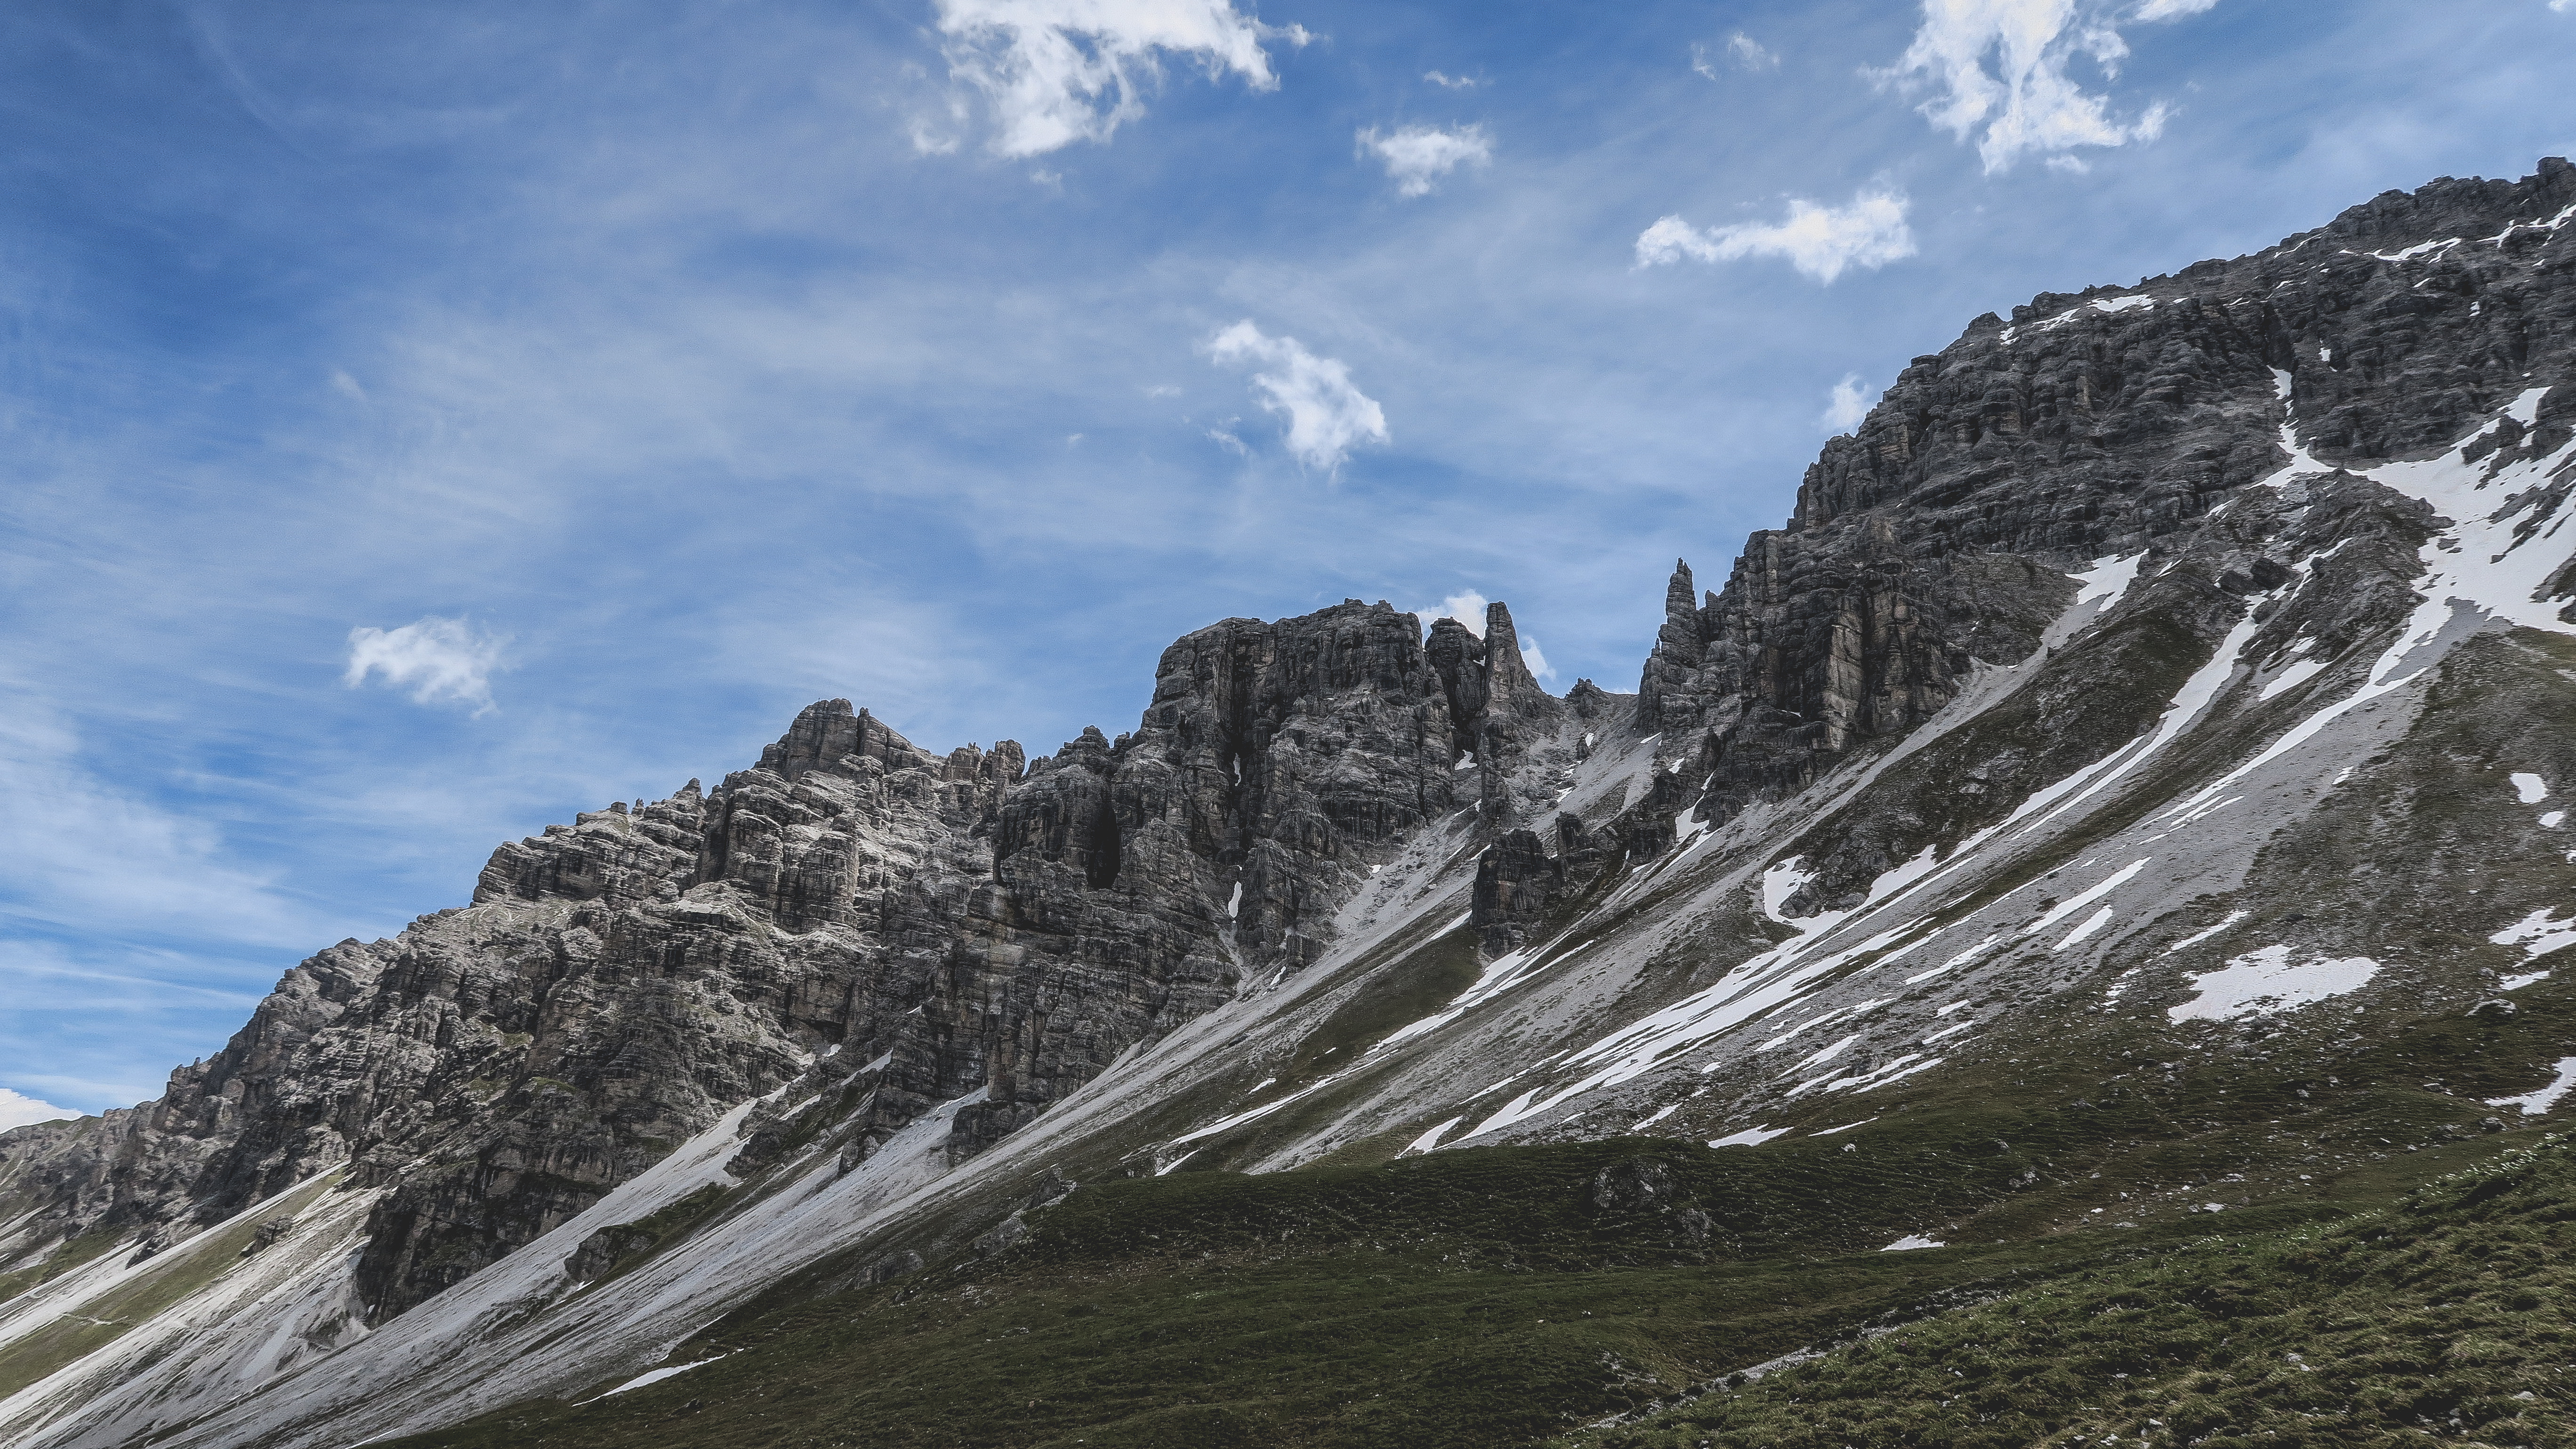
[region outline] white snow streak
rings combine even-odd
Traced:
[[[2561,1058],[2555,1065],[2555,1077],[2550,1083],[2530,1093],[2519,1096],[2486,1100],[2486,1105],[2497,1107],[2513,1107],[2529,1116],[2547,1113],[2576,1086],[2576,1057]]]

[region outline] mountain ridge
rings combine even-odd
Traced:
[[[424,917],[394,942],[343,942],[295,969],[234,1043],[135,1112],[0,1134],[0,1267],[22,1275],[0,1325],[13,1444],[296,1443],[422,1427],[588,1383],[788,1280],[869,1284],[1007,1254],[1068,1181],[1389,1159],[1469,1145],[1578,1143],[1650,1127],[1762,1150],[1841,1103],[1925,1093],[2037,1034],[2248,1056],[2277,1036],[2328,1062],[2327,1001],[2398,1025],[2551,997],[2541,962],[2576,885],[2559,821],[2468,806],[2574,782],[2576,538],[2558,533],[2576,473],[2576,168],[2553,157],[2522,182],[2448,181],[2380,197],[2259,254],[1987,315],[1903,372],[1855,432],[1826,444],[1786,529],[1756,532],[1715,593],[1678,565],[1637,695],[1539,690],[1502,604],[1476,629],[1352,601],[1293,620],[1221,620],[1171,645],[1137,729],[1027,761],[1013,742],[932,755],[840,699],[809,706],[751,770],[498,848],[467,906]],[[257,1332],[195,1333],[162,1310],[137,1334],[73,1343],[67,1313],[155,1276],[152,1260],[283,1221],[240,1273],[303,1254]],[[612,1232],[713,1186],[716,1206],[621,1238]],[[2275,907],[2332,897],[2348,919]]]

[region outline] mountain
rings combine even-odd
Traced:
[[[2064,1284],[2205,1272],[2288,1313],[2319,1290],[2286,1249],[2213,1260],[2209,1237],[2335,1231],[2477,1162],[2555,1181],[2543,1128],[2576,1081],[2576,1002],[2553,954],[2576,940],[2576,526],[2576,168],[2553,157],[2523,181],[2446,180],[2378,198],[2259,254],[1981,316],[1821,453],[1785,529],[1754,534],[1715,593],[1678,565],[1637,693],[1539,688],[1505,609],[1432,624],[1359,599],[1294,620],[1226,619],[1171,645],[1137,728],[1028,760],[1014,742],[935,755],[840,699],[808,707],[752,768],[500,847],[464,905],[298,965],[228,1046],[136,1109],[0,1134],[0,1426],[11,1446],[599,1443],[1513,1443],[1577,1430],[1636,1442],[1848,1442],[1779,1384],[1841,1382],[1855,1406],[1906,1395],[1883,1334],[1932,1345]],[[1957,1408],[1957,1443],[2024,1443],[2084,1424],[2171,1435],[2088,1381]],[[2483,1385],[2566,1325],[2545,1303],[2489,1325]],[[2547,1442],[2537,1388],[2476,1420],[2489,1443]],[[2202,1372],[2172,1333],[2131,1374]],[[2048,1366],[2029,1348],[1978,1370],[2020,1384]],[[2177,1387],[2243,1418],[2277,1403]]]

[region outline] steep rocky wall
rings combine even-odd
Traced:
[[[1830,441],[1805,477],[1788,527],[1754,534],[1721,591],[1696,599],[1686,563],[1672,576],[1664,623],[1640,684],[1639,721],[1704,789],[1665,788],[1644,813],[1651,817],[1693,808],[1716,820],[1801,789],[1853,750],[1895,741],[1941,710],[1976,667],[2023,661],[2072,592],[2062,576],[2103,557],[2134,555],[2201,518],[2230,493],[2289,464],[2280,431],[2293,412],[2306,445],[2324,462],[2392,457],[2451,441],[2534,378],[2564,377],[2576,354],[2575,167],[2553,157],[2522,182],[2440,180],[2412,194],[2392,192],[2250,258],[2203,262],[2136,286],[2039,297],[2006,320],[1988,313],[1941,353],[1913,360],[1853,434]],[[2523,448],[2546,452],[2576,423],[2576,398],[2562,388],[2543,402]]]
[[[933,755],[840,699],[809,706],[753,768],[649,804],[618,803],[494,852],[468,906],[422,917],[394,940],[340,943],[292,969],[222,1053],[174,1073],[165,1098],[126,1113],[10,1133],[0,1153],[0,1190],[21,1222],[0,1255],[25,1261],[84,1231],[152,1236],[228,1214],[335,1166],[357,1187],[384,1187],[357,1271],[361,1294],[379,1318],[418,1303],[579,1212],[739,1103],[800,1079],[834,1092],[824,1147],[852,1166],[930,1108],[953,1102],[950,1154],[968,1156],[1025,1124],[1120,1055],[1234,994],[1250,974],[1295,971],[1329,944],[1333,910],[1410,831],[1500,788],[1457,764],[1462,748],[1512,756],[1525,726],[1562,708],[1529,677],[1500,604],[1469,658],[1436,665],[1415,615],[1353,601],[1299,619],[1222,621],[1167,649],[1139,729],[1110,741],[1096,730],[1031,763],[1012,742]],[[744,1168],[815,1145],[812,1128],[759,1115],[744,1145]]]

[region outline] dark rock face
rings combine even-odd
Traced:
[[[1756,534],[1713,594],[1679,564],[1634,706],[1583,681],[1562,701],[1536,686],[1501,604],[1475,630],[1352,600],[1295,620],[1223,620],[1171,645],[1138,728],[1113,739],[1096,729],[1035,761],[1010,742],[934,755],[840,699],[808,707],[754,767],[645,805],[615,804],[494,851],[467,906],[422,917],[394,940],[337,944],[292,969],[222,1053],[173,1073],[165,1097],[127,1112],[0,1134],[0,1198],[23,1246],[104,1228],[143,1236],[236,1213],[324,1170],[380,1190],[357,1280],[379,1320],[420,1302],[572,1217],[739,1106],[792,1083],[803,1110],[747,1109],[736,1163],[860,1162],[935,1108],[949,1108],[948,1151],[972,1155],[1059,1103],[1130,1047],[1319,958],[1357,885],[1425,824],[1472,809],[1484,841],[1470,918],[1486,951],[1520,948],[1579,891],[1670,850],[1686,812],[1719,822],[1918,731],[1991,664],[2034,668],[2015,702],[1888,765],[1867,802],[1802,827],[1808,881],[1788,911],[1846,907],[1891,866],[1993,821],[2005,803],[2136,736],[2224,634],[2251,621],[2251,657],[2276,658],[2296,633],[2333,658],[2409,609],[2424,510],[2333,466],[2448,443],[2528,388],[2549,388],[2487,445],[2501,459],[2548,453],[2576,431],[2576,169],[2554,159],[2522,183],[2446,181],[2381,198],[2259,255],[1991,314],[1902,373],[1855,433],[1826,445],[1785,529]],[[1561,770],[1629,709],[1654,742],[1647,774],[1592,824],[1554,810]],[[2035,657],[2091,560],[2142,555],[2137,608],[2061,660]],[[2244,488],[2284,468],[2288,416],[2322,467],[2277,490]],[[1598,1186],[1624,1212],[1653,1199],[1644,1177]],[[2260,603],[2299,567],[2330,587]],[[585,1264],[633,1250],[603,1238]]]
[[[2576,357],[2576,226],[2576,168],[2554,157],[2524,182],[2439,181],[2413,194],[2392,192],[2254,257],[2202,263],[2137,286],[2039,297],[2006,320],[1987,314],[1940,355],[1916,358],[1852,435],[1831,440],[1805,478],[1788,528],[1755,534],[1721,591],[1694,605],[1686,564],[1668,587],[1666,619],[1640,684],[1639,727],[1664,732],[1659,757],[1697,756],[1686,773],[1708,787],[1662,792],[1625,825],[1635,848],[1656,844],[1650,816],[1698,807],[1711,820],[1800,791],[1852,751],[1895,741],[1942,709],[1977,665],[2021,662],[2072,594],[2064,576],[2097,558],[2138,553],[2290,461],[2279,442],[2286,398],[2302,437],[2323,460],[2387,457],[2450,442],[2510,400],[2517,381],[2564,377]],[[2541,400],[2528,447],[2554,448],[2576,424],[2576,389],[2558,387]]]
[[[1484,776],[1452,768],[1462,747],[1507,753],[1563,706],[1529,679],[1502,606],[1443,670],[1413,615],[1352,601],[1300,619],[1220,622],[1171,646],[1140,728],[1113,741],[1096,729],[1026,767],[1016,743],[932,754],[841,699],[807,707],[755,767],[632,810],[623,802],[494,851],[468,906],[423,917],[394,941],[344,942],[297,966],[221,1054],[175,1073],[165,1098],[125,1114],[11,1134],[0,1187],[37,1206],[58,1234],[223,1217],[327,1169],[381,1189],[358,1270],[359,1291],[380,1319],[423,1300],[569,1219],[745,1101],[802,1078],[828,1100],[789,1120],[757,1109],[742,1123],[742,1168],[817,1151],[852,1166],[932,1107],[955,1102],[949,1151],[976,1153],[1092,1078],[1120,1053],[1225,999],[1247,980],[1299,969],[1331,942],[1333,911],[1409,831],[1472,802]],[[575,1256],[596,1272],[633,1245],[603,1240]]]
[[[1566,884],[1566,863],[1548,854],[1541,838],[1528,830],[1512,830],[1488,847],[1480,858],[1472,895],[1471,920],[1478,930],[1480,943],[1488,953],[1499,955],[1526,944]]]

